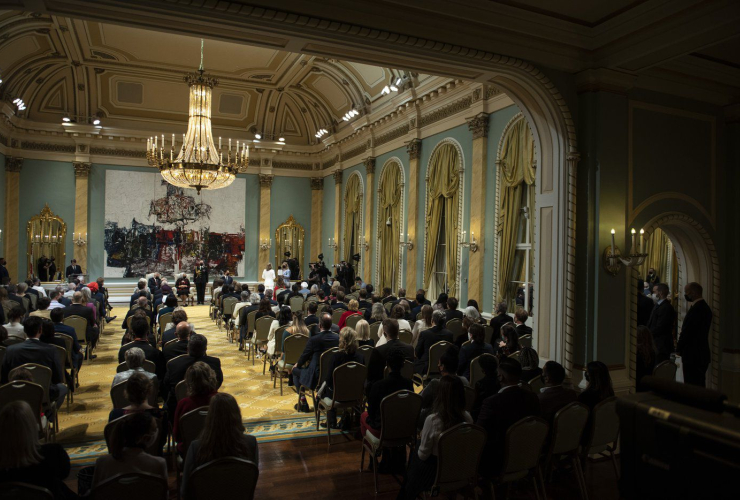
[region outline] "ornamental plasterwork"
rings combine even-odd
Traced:
[[[317,178],[311,177],[313,178],[310,178],[311,185],[311,189],[314,190],[323,190],[324,186],[324,182],[323,178],[319,177]]]
[[[75,173],[75,177],[86,178],[88,177],[91,169],[91,163],[87,162],[73,162],[74,171]]]

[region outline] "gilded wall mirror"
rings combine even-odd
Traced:
[[[66,253],[65,246],[67,225],[61,218],[53,213],[47,204],[38,215],[32,216],[27,225],[27,254],[29,275],[37,277],[43,282],[60,280],[65,268]]]
[[[286,221],[277,227],[275,235],[276,246],[275,263],[275,269],[279,270],[283,261],[287,261],[291,269],[291,282],[300,278],[302,261],[301,263],[304,252],[305,230],[291,215]],[[291,253],[290,259],[285,256],[286,251]]]

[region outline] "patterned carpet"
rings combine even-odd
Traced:
[[[228,342],[224,331],[219,331],[214,322],[209,319],[207,306],[191,306],[186,309],[196,332],[208,337],[208,354],[220,358],[225,380],[219,391],[231,393],[239,402],[244,420],[249,430],[263,440],[289,439],[295,437],[311,437],[316,435],[313,414],[298,414],[292,409],[297,400],[293,390],[284,385],[284,396],[280,396],[279,387],[274,389],[269,374],[262,376],[262,362],[258,359],[254,365],[237,349],[237,344]],[[80,374],[80,386],[76,392],[68,414],[65,405],[60,412],[60,431],[56,441],[73,446],[86,444],[93,447],[102,439],[104,427],[108,420],[108,415],[112,407],[109,390],[117,367],[117,356],[123,331],[119,328],[125,309],[120,305],[115,307],[113,313],[120,315],[117,320],[108,324],[95,352],[97,359],[84,362]]]

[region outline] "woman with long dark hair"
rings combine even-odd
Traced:
[[[208,365],[201,361],[197,361],[186,370],[185,379],[187,390],[187,396],[178,401],[174,416],[173,436],[177,445],[179,452],[183,453],[187,450],[182,449],[182,444],[183,438],[179,424],[180,418],[185,414],[200,407],[207,406],[212,398],[217,394],[218,382],[214,370]]]
[[[519,343],[519,336],[514,325],[510,323],[501,327],[501,333],[502,339],[499,343],[499,359],[505,358],[512,354],[521,350],[521,347]]]
[[[588,363],[584,374],[588,384],[587,388],[578,396],[578,401],[586,405],[592,409],[600,402],[614,395],[611,378],[607,367],[602,361],[593,361]]]
[[[281,327],[286,326],[290,326],[292,321],[293,317],[290,307],[286,306],[282,306],[279,311],[276,319],[272,323],[268,333],[267,354],[273,356],[276,351],[276,345],[278,341],[275,336],[276,331]]]

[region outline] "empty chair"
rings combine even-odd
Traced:
[[[558,458],[562,456],[570,457],[583,500],[587,500],[587,491],[579,454],[583,433],[589,417],[589,410],[587,406],[577,402],[572,402],[559,410],[553,418],[548,447],[544,464],[547,471],[552,464],[553,458]]]
[[[168,488],[167,481],[163,478],[157,475],[143,472],[135,473],[118,474],[96,485],[91,491],[90,496],[92,500],[130,500],[134,498],[138,500],[167,500]]]
[[[253,462],[242,458],[234,457],[227,457],[214,460],[200,466],[194,470],[187,486],[193,498],[207,498],[222,499],[234,497],[234,492],[238,492],[238,498],[246,500],[252,500],[259,476],[258,466]]]
[[[674,381],[676,376],[677,371],[677,367],[676,363],[669,360],[665,360],[658,364],[654,369],[652,375],[655,377],[666,380]]]
[[[466,423],[461,423],[452,427],[441,434],[438,441],[437,470],[431,492],[445,494],[460,491],[472,492],[478,476],[478,468],[486,437],[485,430],[475,425]]]

